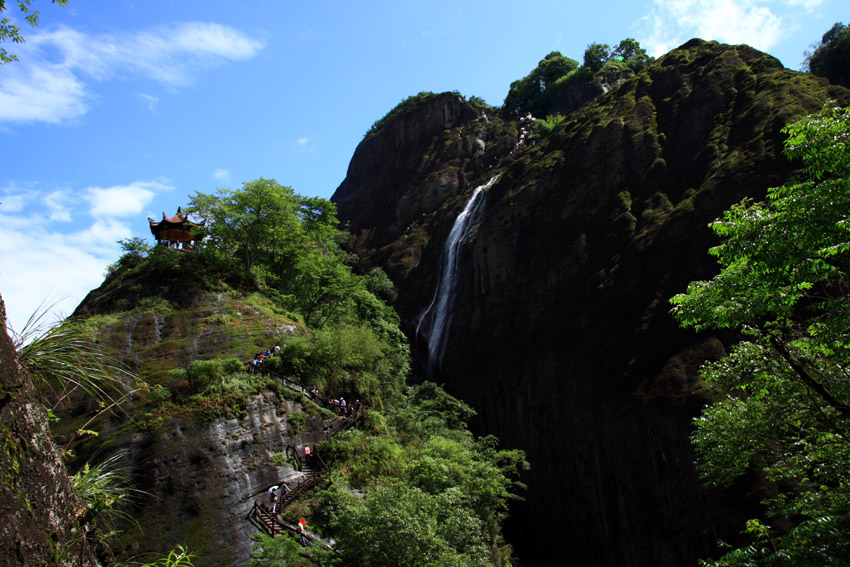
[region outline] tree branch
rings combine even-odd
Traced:
[[[770,343],[782,357],[791,367],[797,375],[806,385],[820,396],[825,402],[836,410],[843,417],[850,418],[850,408],[836,399],[823,385],[813,378],[800,361],[789,351],[784,343],[779,339],[775,337],[770,337]]]

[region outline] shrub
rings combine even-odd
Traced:
[[[303,431],[306,420],[306,416],[301,413],[291,412],[287,417],[287,422],[289,426],[292,435],[297,435]]]
[[[565,116],[558,114],[554,114],[538,120],[535,123],[535,128],[531,138],[535,139],[544,137],[551,133],[553,129],[565,119]]]
[[[409,96],[400,102],[383,117],[376,121],[364,135],[364,139],[369,137],[379,130],[389,119],[403,111],[406,107],[420,101],[436,95],[432,92],[428,91],[422,91],[415,95]]]

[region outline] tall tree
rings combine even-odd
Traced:
[[[531,112],[536,115],[543,115],[549,112],[552,97],[546,95],[557,80],[573,71],[578,67],[578,63],[574,60],[564,56],[559,52],[553,51],[546,56],[529,75],[512,83],[504,103],[504,107],[514,112],[520,113]]]
[[[598,43],[594,43],[589,45],[588,45],[585,51],[583,61],[584,66],[588,68],[594,73],[598,72],[611,55],[610,45]]]
[[[827,78],[832,83],[850,88],[850,27],[838,22],[823,35],[821,41],[813,52],[807,56],[804,66],[808,71],[815,75]]]
[[[737,204],[711,225],[723,242],[711,250],[723,268],[713,280],[691,283],[686,293],[673,297],[673,313],[683,326],[705,329],[735,328],[745,337],[725,359],[706,365],[703,376],[718,398],[697,420],[693,437],[700,471],[708,482],[727,486],[750,469],[777,483],[778,495],[765,501],[766,517],[750,520],[747,530],[755,540],[750,546],[729,552],[717,565],[846,565],[850,557],[850,435],[850,209],[850,109],[825,107],[820,113],[805,118],[787,127],[786,156],[803,161],[808,179],[769,190],[767,202]],[[781,520],[795,522],[793,530],[780,530]]]
[[[641,47],[639,42],[632,38],[626,38],[619,43],[611,52],[611,57],[624,62],[636,72],[641,70],[651,63],[654,59],[647,54],[646,50]]]
[[[226,253],[238,252],[246,271],[250,272],[260,255],[265,262],[273,263],[294,240],[299,240],[301,229],[298,214],[298,200],[292,188],[280,185],[275,180],[260,179],[244,183],[240,190],[219,189],[216,194],[197,193],[191,199],[188,211],[209,221],[210,237],[214,245]]]

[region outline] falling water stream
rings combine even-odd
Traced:
[[[451,321],[459,262],[460,248],[470,229],[478,217],[483,207],[482,192],[491,187],[499,176],[495,176],[485,184],[477,187],[464,208],[458,216],[446,241],[441,260],[441,272],[433,298],[429,305],[419,318],[416,330],[417,337],[427,328],[428,363],[430,367],[438,367],[441,363],[447,340],[449,325]]]

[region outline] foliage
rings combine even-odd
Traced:
[[[767,202],[737,204],[711,225],[723,242],[710,250],[723,268],[711,281],[691,282],[686,293],[672,298],[673,313],[682,325],[702,329],[735,328],[746,338],[726,358],[705,366],[703,376],[721,398],[698,418],[693,436],[700,474],[710,483],[725,486],[753,468],[780,487],[779,495],[764,502],[768,518],[793,518],[798,526],[788,533],[755,529],[770,522],[751,523],[752,546],[727,553],[718,565],[757,565],[783,561],[796,565],[842,564],[850,560],[850,545],[844,536],[850,523],[850,381],[847,377],[850,364],[850,302],[848,298],[850,187],[847,142],[850,132],[850,110],[825,106],[823,110],[786,127],[786,155],[801,160],[810,179],[769,190]]]
[[[192,558],[193,557],[182,545],[178,545],[175,549],[171,550],[167,556],[159,559],[151,563],[145,563],[139,567],[193,567]]]
[[[224,359],[198,360],[192,362],[186,372],[188,380],[195,390],[202,391],[217,381],[221,381],[225,376],[245,370],[244,364],[238,359],[234,358],[228,358]]]
[[[300,257],[297,264],[297,275],[292,279],[291,290],[295,298],[295,305],[302,314],[307,325],[316,328],[320,328],[327,324],[339,321],[347,310],[353,295],[362,284],[361,280],[352,274],[349,268],[340,262],[338,258],[321,254],[305,254]]]
[[[285,345],[284,369],[308,387],[316,387],[330,396],[344,395],[350,399],[359,399],[371,406],[379,406],[386,400],[391,400],[399,395],[409,368],[409,350],[401,335],[395,341],[364,324],[334,326],[318,330],[314,334],[291,338]]]
[[[285,534],[274,538],[258,531],[252,538],[253,549],[249,560],[244,567],[277,567],[283,565],[289,567],[312,566],[318,564],[314,555],[319,555],[327,560],[328,552],[319,546],[310,550],[310,556],[304,556],[305,551],[296,538]]]
[[[373,124],[365,134],[364,139],[369,137],[381,129],[388,120],[394,116],[401,113],[406,108],[419,101],[435,96],[434,92],[426,91],[422,91],[417,94],[407,97],[400,102],[384,116],[373,123]]]
[[[645,49],[641,47],[638,41],[632,38],[625,38],[612,50],[610,58],[616,61],[623,62],[634,71],[638,72],[654,61],[654,58],[648,55]]]
[[[336,472],[340,485],[354,487],[367,493],[365,499],[360,499],[341,489],[329,491],[322,509],[326,526],[335,539],[344,565],[480,565],[489,563],[489,554],[501,544],[500,525],[505,516],[508,503],[523,486],[517,480],[519,471],[527,467],[522,451],[497,450],[494,437],[475,439],[466,428],[466,422],[474,413],[469,407],[432,383],[428,382],[410,390],[401,405],[387,410],[386,417],[371,410],[364,430],[347,431],[320,445],[320,450]]]
[[[260,256],[272,263],[279,257],[286,254],[289,247],[299,245],[299,223],[296,214],[298,203],[293,190],[289,187],[282,186],[273,180],[259,179],[243,184],[242,190],[219,189],[214,196],[197,192],[191,199],[188,212],[206,219],[209,223],[209,238],[216,249],[223,253],[237,252],[242,261],[244,269],[249,272]]]
[[[584,66],[589,67],[594,74],[602,70],[606,63],[621,62],[631,69],[636,72],[640,71],[654,60],[640,45],[634,38],[625,38],[613,49],[606,44],[595,43],[588,45],[584,55]]]
[[[466,403],[450,395],[442,388],[433,382],[428,381],[415,388],[409,389],[403,403],[398,405],[389,416],[389,423],[397,429],[404,438],[421,442],[433,436],[438,436],[460,440],[470,440],[470,434],[466,427],[467,422],[475,415],[475,411]]]
[[[365,501],[351,499],[347,507],[342,508],[333,523],[339,535],[337,542],[347,565],[413,566],[455,566],[480,565],[486,563],[487,551],[481,521],[464,506],[461,491],[454,489],[435,495],[397,481],[391,481],[376,487]]]
[[[152,251],[153,247],[150,245],[143,239],[139,237],[131,237],[131,238],[119,240],[118,242],[121,246],[125,254],[130,254],[143,258],[148,256]]]
[[[584,53],[583,61],[583,65],[588,68],[594,73],[600,70],[603,64],[607,61],[611,54],[610,47],[609,45],[600,43],[593,43],[588,45]]]
[[[153,247],[140,237],[134,237],[127,239],[123,239],[118,241],[122,248],[123,253],[117,262],[107,267],[106,274],[108,276],[113,274],[120,269],[128,269],[138,265],[153,252]]]
[[[272,379],[266,376],[248,372],[244,363],[235,357],[194,361],[185,369],[175,369],[170,372],[172,385],[171,390],[177,402],[181,403],[183,408],[198,411],[211,417],[222,415],[232,416],[242,411],[250,398],[265,389],[269,389],[274,383]]]
[[[565,120],[565,116],[560,114],[555,114],[544,117],[546,118],[536,120],[532,135],[532,139],[543,138],[552,132],[556,126]]]
[[[38,386],[43,395],[42,402],[51,418],[59,406],[67,404],[74,393],[86,394],[95,404],[93,416],[68,437],[66,448],[77,436],[94,433],[86,428],[100,415],[120,409],[120,404],[130,394],[135,392],[135,376],[113,363],[116,358],[114,354],[91,338],[84,326],[71,320],[49,325],[43,320],[50,308],[44,307],[36,310],[28,319],[20,333],[12,331],[13,342],[21,368]]]
[[[17,43],[22,43],[25,41],[18,27],[13,24],[11,19],[5,17],[0,20],[0,43],[10,41]],[[40,13],[31,9],[31,0],[16,0],[16,4],[25,17],[25,19],[34,29],[39,21]],[[19,60],[14,54],[9,54],[5,48],[0,48],[0,65]],[[65,6],[68,0],[52,0],[53,3],[60,6]],[[0,15],[6,8],[6,0],[0,0]]]
[[[545,114],[553,103],[552,90],[548,90],[559,79],[577,68],[579,63],[554,50],[546,56],[529,75],[512,83],[504,104],[504,108],[515,113]]]
[[[364,282],[367,290],[376,297],[384,301],[391,300],[394,292],[394,284],[382,268],[378,267],[373,269],[366,274]]]
[[[129,502],[131,492],[127,478],[117,469],[118,462],[125,455],[120,452],[97,464],[85,463],[79,471],[70,477],[70,482],[76,496],[79,507],[76,513],[81,526],[93,527],[99,530],[103,537],[108,538],[116,533],[116,523],[120,520],[132,519],[124,510]]]
[[[815,75],[827,78],[831,83],[850,88],[850,27],[838,22],[822,36],[821,40],[812,53],[807,55],[804,64],[804,69]]]
[[[291,429],[292,436],[300,434],[303,430],[304,425],[306,421],[306,416],[301,413],[292,412],[288,414],[287,421],[288,424]]]
[[[585,52],[582,65],[556,51],[548,54],[529,75],[512,83],[503,106],[507,111],[523,114],[527,112],[542,116],[552,113],[553,105],[559,93],[568,86],[578,81],[589,80],[596,74],[608,67],[618,63],[636,73],[653,61],[637,41],[631,38],[626,38],[613,48],[606,44],[597,43],[589,44]]]

